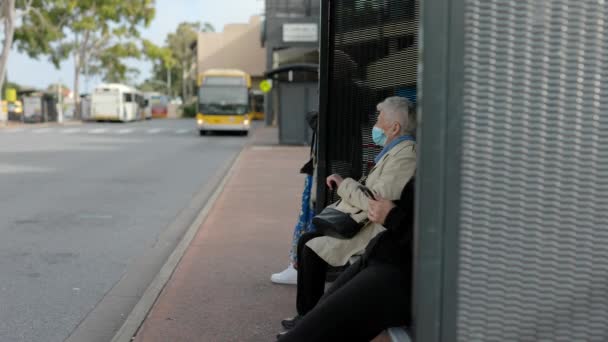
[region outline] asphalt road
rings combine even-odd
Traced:
[[[217,178],[217,172],[239,152],[249,138],[235,135],[199,137],[192,120],[155,120],[148,122],[117,124],[94,123],[75,126],[0,129],[0,341],[48,342],[65,341],[129,269],[130,265],[152,248],[182,210],[207,183]],[[162,265],[162,260],[150,260],[154,267]]]

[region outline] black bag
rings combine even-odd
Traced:
[[[358,223],[348,214],[331,207],[327,207],[314,217],[313,217],[312,221],[318,231],[325,235],[340,239],[349,239],[355,236],[365,224],[365,222]]]

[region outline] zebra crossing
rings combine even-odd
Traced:
[[[80,135],[84,134],[93,135],[115,135],[119,136],[126,135],[179,135],[196,134],[197,132],[196,128],[187,129],[181,128],[148,128],[134,127],[130,128],[108,127],[74,127],[70,128],[62,127],[50,127],[32,128],[24,127],[4,128],[0,129],[0,136],[5,135],[21,133],[21,134],[28,133],[36,135],[58,134],[65,135]]]

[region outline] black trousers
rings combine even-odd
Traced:
[[[281,341],[370,341],[384,329],[391,326],[410,325],[411,287],[410,272],[392,264],[362,259],[346,269],[324,294],[326,272],[329,265],[305,244],[312,239],[323,235],[316,233],[308,233],[301,236],[298,245],[298,259],[297,312],[304,317],[295,328],[281,338]]]
[[[410,303],[410,278],[409,273],[395,265],[371,261],[364,263],[360,260],[348,268],[332,285],[314,308],[308,312],[296,326],[280,339],[280,341],[304,341],[308,342],[323,341],[370,341],[385,329],[392,326],[411,325]]]
[[[297,251],[298,268],[297,277],[297,294],[296,305],[298,314],[302,316],[312,310],[324,293],[325,281],[327,270],[329,265],[311,249],[305,245],[309,240],[324,235],[317,233],[306,233],[301,236],[298,242]]]

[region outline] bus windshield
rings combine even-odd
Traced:
[[[242,77],[233,77],[213,76],[204,77],[203,86],[207,85],[208,86],[246,86],[246,79]]]
[[[246,114],[249,108],[247,87],[243,86],[203,86],[199,90],[199,103],[200,111],[205,114],[216,114],[229,115]]]

